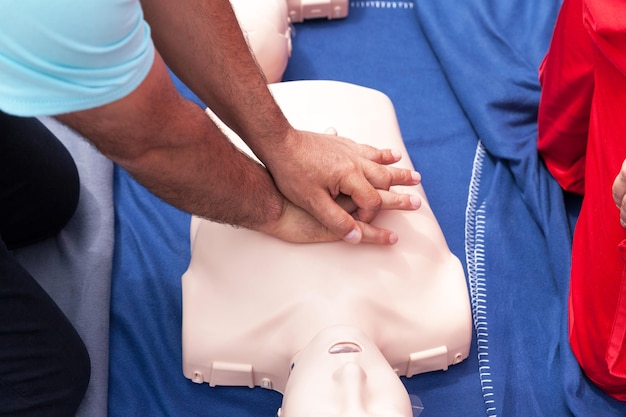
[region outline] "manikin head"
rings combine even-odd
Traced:
[[[357,328],[350,326],[335,326],[319,332],[304,349],[297,353],[291,365],[292,369],[286,384],[282,406],[278,413],[279,417],[414,417],[413,408],[408,394],[400,379],[372,340]]]

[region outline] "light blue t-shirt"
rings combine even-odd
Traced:
[[[51,115],[87,109],[110,103],[129,94],[142,82],[150,70],[154,57],[154,48],[150,36],[150,28],[144,20],[139,0],[7,0],[0,3],[0,111],[20,116],[38,116]]]

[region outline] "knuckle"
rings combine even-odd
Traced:
[[[382,168],[377,176],[380,183],[380,188],[387,190],[393,185],[397,182],[395,175],[389,169],[383,168]]]
[[[412,171],[407,169],[404,169],[402,172],[403,179],[405,182],[406,183],[412,183],[414,180]]]
[[[408,194],[401,195],[397,194],[398,205],[403,207],[404,208],[408,208],[412,207],[411,196]]]
[[[379,244],[388,243],[389,239],[390,232],[370,226],[367,231],[364,235],[363,241],[369,243],[374,243]]]
[[[368,201],[368,205],[367,209],[375,211],[379,210],[382,206],[383,204],[383,200],[379,193],[378,193],[374,191],[374,192],[370,194]]]
[[[347,233],[354,229],[354,220],[351,216],[346,213],[346,215],[337,216],[329,227],[336,233],[341,237]]]

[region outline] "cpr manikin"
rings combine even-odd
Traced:
[[[414,409],[400,377],[444,369],[467,358],[471,337],[471,317],[465,277],[460,262],[450,251],[420,184],[401,191],[420,195],[423,204],[418,211],[392,211],[380,213],[373,223],[399,234],[399,242],[393,246],[353,245],[342,241],[320,244],[292,244],[252,231],[215,223],[193,217],[191,224],[191,262],[183,278],[183,372],[194,382],[215,385],[263,387],[283,393],[283,403],[278,415],[282,417],[355,417],[359,416],[412,417]],[[403,144],[391,102],[380,92],[346,83],[323,81],[299,81],[271,85],[272,93],[294,127],[322,132],[332,125],[340,135],[381,148],[397,149],[404,154],[399,166],[413,168]],[[233,132],[228,132],[234,142],[249,152]]]

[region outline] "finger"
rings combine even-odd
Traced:
[[[361,145],[360,154],[364,157],[368,159],[373,162],[384,165],[389,165],[397,162],[401,160],[402,156],[402,152],[398,150],[394,149],[381,149],[377,148],[367,145]]]
[[[374,188],[388,190],[390,186],[397,185],[413,186],[421,183],[421,175],[419,172],[407,169],[383,166],[371,163],[364,166],[364,172],[367,179]]]
[[[365,144],[359,143],[347,138],[337,136],[337,139],[341,140],[345,143],[350,145],[350,147],[354,150],[362,157],[377,163],[387,165],[397,162],[402,158],[402,153],[400,150],[392,149],[381,149]],[[328,128],[334,130],[336,136],[336,130],[332,128]]]
[[[416,194],[405,194],[382,190],[377,190],[378,193],[382,200],[380,210],[416,210],[420,208],[422,203],[422,200],[420,196]],[[358,206],[354,203],[350,197],[343,194],[340,194],[335,200],[337,204],[347,212],[352,214],[357,212]],[[357,215],[357,219],[360,220],[360,219]]]
[[[339,237],[323,226],[309,213],[300,207],[288,202],[280,219],[269,227],[261,231],[285,241],[296,243],[314,243],[334,241],[339,240]]]
[[[382,190],[377,190],[382,199],[381,210],[417,210],[421,205],[422,200],[418,195],[404,194],[400,194]],[[364,209],[357,208],[353,214],[354,218],[366,223],[373,221],[380,211],[374,213],[374,218],[370,216],[372,213],[362,210]]]
[[[613,199],[617,207],[623,207],[623,199],[626,194],[626,159],[622,164],[621,169],[615,179],[612,187],[612,191]]]
[[[360,156],[369,160],[376,163],[386,165],[392,164],[397,162],[401,160],[402,156],[402,152],[398,150],[394,149],[380,149],[369,145],[361,144],[354,143],[356,149]]]
[[[362,232],[356,221],[349,212],[345,210],[327,194],[322,192],[310,200],[312,202],[309,207],[303,207],[312,215],[324,226],[337,236],[342,239],[350,243],[360,243],[362,236]]]
[[[382,199],[381,210],[418,210],[421,206],[422,200],[420,196],[416,194],[407,194],[392,192],[393,191],[377,190]]]
[[[347,212],[351,214],[357,210],[358,208],[354,202],[352,201],[351,197],[344,194],[340,194],[335,198],[335,202],[343,209]]]
[[[348,180],[340,190],[344,194],[349,195],[356,206],[356,218],[364,222],[369,223],[373,220],[381,209],[403,209],[407,210],[420,208],[421,200],[418,196],[405,195],[388,191],[388,186],[384,189],[375,189],[371,186],[375,185],[361,180],[357,177]],[[416,172],[408,170],[393,169],[394,172],[401,181],[407,181],[406,175],[409,174],[409,184],[403,183],[401,185],[415,185],[421,180],[421,176]],[[392,183],[392,185],[400,185],[396,183]]]
[[[378,192],[364,177],[356,175],[352,175],[345,180],[340,186],[340,192],[351,197],[351,199],[356,206],[359,220],[368,223],[372,221],[376,216],[381,208],[383,201],[382,197]]]
[[[382,245],[391,245],[395,244],[398,240],[398,235],[394,232],[384,229],[376,227],[366,223],[358,223],[362,231],[362,236],[361,243],[372,243]]]

